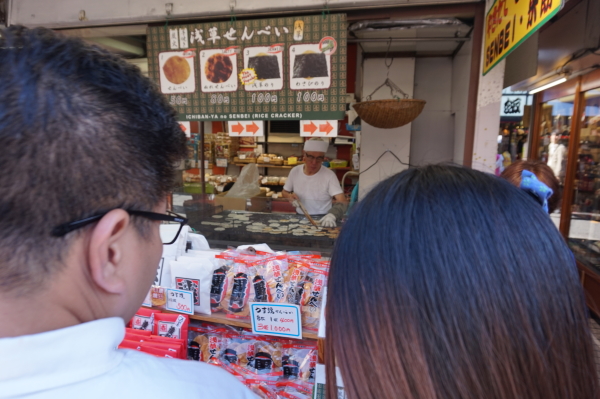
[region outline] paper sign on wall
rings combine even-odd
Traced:
[[[248,136],[252,137],[257,136],[264,136],[264,121],[260,120],[255,120],[251,121],[228,121],[228,126],[229,136],[239,137],[242,136]]]
[[[300,133],[302,137],[337,137],[338,133],[338,120],[300,120],[301,126]]]
[[[193,315],[194,301],[193,292],[176,289],[167,288],[167,298],[166,309],[171,311]]]
[[[251,303],[251,315],[252,329],[253,333],[300,339],[302,338],[302,330],[301,325],[300,309],[298,305],[286,304],[262,303],[261,302]]]

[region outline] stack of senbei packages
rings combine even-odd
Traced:
[[[121,349],[131,349],[141,351],[159,357],[187,359],[187,351],[189,317],[186,315],[163,313],[159,310],[140,308],[126,327],[125,337],[118,347]]]
[[[222,368],[229,372],[245,384],[261,398],[288,398],[307,399],[311,397],[314,385],[317,360],[318,355],[316,341],[290,340],[252,334],[250,331],[227,326],[208,323],[196,323],[189,327],[188,359],[202,361]]]
[[[298,305],[302,313],[302,325],[306,330],[317,331],[323,302],[323,292],[327,281],[329,262],[321,259],[321,254],[312,252],[281,252],[271,253],[234,250],[229,250],[216,255],[220,262],[219,267],[214,271],[210,296],[212,312],[224,312],[227,318],[248,319],[250,310],[249,304],[253,302],[286,303]]]

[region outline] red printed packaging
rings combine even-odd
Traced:
[[[130,328],[126,328],[126,333],[130,333],[138,335],[147,336],[149,337],[152,333],[152,331],[148,330],[141,330]]]
[[[161,313],[159,310],[155,310],[143,308],[139,308],[131,321],[131,327],[132,329],[149,331],[153,331],[154,327],[154,321],[155,315]]]
[[[228,291],[226,297],[223,302],[227,313],[226,317],[240,319],[249,317],[249,308],[248,303],[250,298],[253,293],[253,287],[251,279],[250,268],[247,266],[245,258],[238,258],[233,267],[228,274],[228,278],[231,282],[229,285]]]
[[[149,336],[141,335],[133,333],[126,333],[124,339],[126,340],[138,342],[143,342],[150,339],[150,337]]]
[[[184,343],[187,342],[188,336],[189,317],[187,315],[160,313],[155,316],[154,334],[162,337],[182,339]]]
[[[256,394],[259,397],[263,399],[278,399],[277,390],[277,382],[268,380],[260,379],[247,379],[246,384],[250,390]]]
[[[141,346],[140,348],[141,343],[140,342],[132,341],[125,339],[119,344],[118,349],[126,349],[141,350]]]
[[[141,350],[144,350],[144,348],[153,348],[165,350],[169,352],[173,358],[182,358],[182,348],[179,344],[175,343],[171,344],[149,341],[145,341],[147,342],[140,343]]]
[[[318,357],[318,352],[315,344],[301,341],[298,343],[283,344],[283,350],[282,365],[284,378],[291,379],[297,379],[309,382],[314,382]]]
[[[323,294],[327,281],[327,271],[316,268],[311,268],[305,278],[303,286],[303,297],[301,302],[302,322],[304,328],[315,331],[318,330],[322,308],[323,298]]]
[[[141,351],[158,357],[171,358],[176,358],[176,357],[173,353],[173,352],[166,350],[147,346],[141,348]]]

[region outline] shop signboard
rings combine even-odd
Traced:
[[[500,113],[501,117],[521,117],[524,115],[524,111],[527,99],[527,95],[503,95],[501,102],[501,111]]]
[[[346,99],[345,91],[347,55],[345,14],[321,15],[203,23],[149,27],[148,32],[148,53],[149,75],[179,113],[179,121],[240,121],[271,120],[341,120],[345,117]]]
[[[564,0],[496,0],[486,15],[484,36],[485,40],[483,74],[485,75],[496,65],[561,10]]]

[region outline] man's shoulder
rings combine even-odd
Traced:
[[[201,392],[208,397],[253,398],[253,394],[235,378],[225,371],[218,367],[201,362],[176,359],[159,358],[131,350],[122,350],[126,353],[124,359],[120,366],[114,371],[116,379],[139,385],[141,389],[156,393],[158,391],[167,394],[177,391],[192,393]]]
[[[337,181],[337,177],[335,173],[335,172],[328,168],[324,166],[321,166],[321,169],[319,170],[319,174],[328,178],[335,178]]]
[[[302,172],[303,170],[304,165],[297,165],[291,169],[289,174],[288,177],[289,178],[293,176],[295,176]]]

